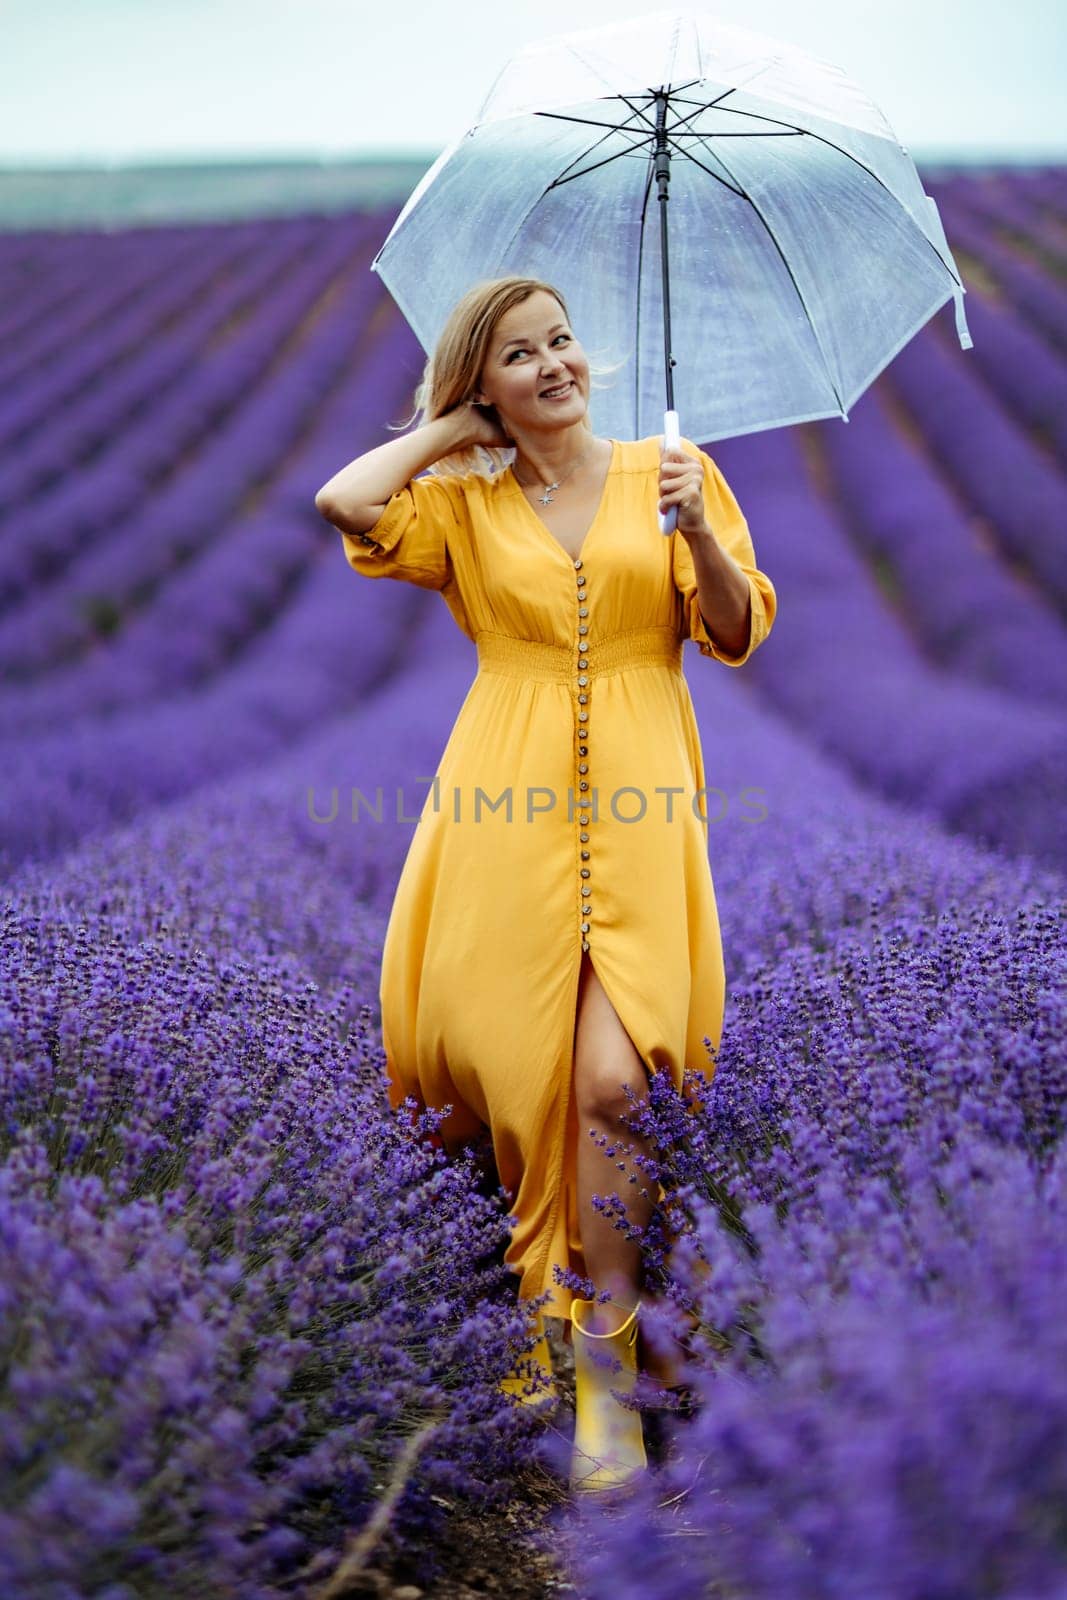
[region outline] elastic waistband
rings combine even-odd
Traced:
[[[581,672],[595,678],[635,668],[665,667],[679,674],[682,670],[682,639],[671,625],[624,631],[597,639],[588,644],[556,644],[517,638],[508,634],[480,631],[475,636],[480,671],[569,683]],[[578,668],[579,657],[589,663],[585,668]]]

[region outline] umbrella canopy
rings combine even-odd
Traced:
[[[660,236],[662,211],[669,231],[670,354],[673,358],[674,402],[688,436],[704,441],[831,416],[842,417],[894,356],[952,294],[960,345],[969,348],[961,281],[934,203],[882,113],[840,69],[789,44],[723,23],[701,11],[677,11],[555,37],[529,46],[507,62],[470,128],[445,150],[411,194],[373,264],[429,353],[455,301],[478,280],[513,273],[542,277],[567,298],[575,330],[593,360],[619,367],[591,397],[591,420],[614,438],[644,437],[659,430],[665,405],[665,273]]]

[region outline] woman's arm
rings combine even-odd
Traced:
[[[460,409],[411,432],[374,448],[359,456],[342,468],[319,489],[315,497],[315,508],[332,524],[351,535],[367,532],[377,524],[391,496],[436,460],[466,443],[467,422]]]
[[[751,591],[748,579],[738,564],[719,543],[712,528],[706,523],[702,531],[687,538],[696,577],[699,606],[706,628],[725,652],[734,655],[743,654],[751,634]]]
[[[401,437],[373,448],[341,469],[319,489],[315,497],[316,510],[343,532],[357,535],[369,531],[379,520],[389,499],[432,463],[451,452],[476,443],[499,445],[507,442],[495,423],[487,417],[486,412],[467,403]]]
[[[758,568],[747,521],[715,461],[685,439],[679,452],[661,452],[661,510],[668,503],[679,505],[678,525],[674,533],[673,577],[683,599],[690,637],[696,640],[701,651],[735,667],[743,664],[771,630],[777,610],[777,595],[769,578]]]

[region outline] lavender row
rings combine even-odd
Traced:
[[[745,670],[749,680],[867,784],[883,794],[988,844],[1036,856],[1062,871],[1067,770],[1061,713],[931,671],[900,622],[888,611],[845,536],[835,509],[803,484],[798,437],[780,432],[719,442],[715,455],[745,510],[764,569],[773,574],[782,601],[775,627],[776,649],[759,652]]]
[[[229,319],[243,315],[247,303],[277,278],[280,236],[268,252],[257,240],[233,236],[228,251],[195,252],[187,264],[172,262],[167,275],[158,274],[141,294],[124,298],[120,312],[106,311],[39,375],[30,374],[18,390],[20,451],[9,456],[0,472],[0,509],[6,517],[66,473],[72,473],[113,444],[149,404],[158,404],[198,361],[211,340],[224,335]]]
[[[929,328],[898,354],[886,376],[891,390],[901,396],[928,444],[962,498],[991,523],[1004,548],[1058,606],[1067,604],[1067,548],[1062,537],[1067,498],[1064,477],[1010,415]]]
[[[51,859],[83,838],[132,820],[144,809],[188,795],[202,784],[248,768],[291,746],[319,723],[347,714],[373,692],[403,653],[419,598],[396,587],[365,597],[351,593],[331,543],[307,570],[296,601],[247,647],[239,661],[195,691],[146,698],[113,716],[79,714],[78,682],[70,681],[70,725],[36,735],[11,739],[2,746],[6,780],[0,795],[0,870],[9,872],[22,861]],[[173,648],[175,641],[164,635],[163,646]],[[155,680],[144,689],[159,689]]]
[[[781,1117],[773,1078],[782,1054],[779,1036],[750,1060],[746,1084],[725,1061],[719,1068],[710,1111],[677,1133],[679,1113],[664,1103],[637,1124],[666,1151],[665,1180],[680,1137],[702,1154],[671,1279],[679,1308],[659,1320],[688,1338],[691,1420],[669,1430],[665,1467],[629,1495],[624,1519],[580,1506],[563,1531],[575,1581],[590,1600],[672,1600],[718,1592],[768,1600],[787,1594],[861,1594],[896,1600],[931,1594],[1054,1599],[1067,1576],[1061,1512],[1067,1477],[1067,1334],[1061,1310],[1067,1287],[1064,1037],[1063,943],[1052,916],[1018,916],[983,930],[931,929],[923,948],[889,937],[869,969],[843,948],[826,966],[802,973],[793,1021],[815,1026],[805,1060],[790,1046],[789,1110]],[[765,1200],[745,1174],[749,1158],[777,1178]],[[714,1115],[724,1109],[748,1114],[740,1135]],[[1054,1127],[1057,1141],[1042,1159],[1027,1147]],[[786,1018],[785,993],[764,1014]],[[970,1005],[976,992],[983,1004],[977,1025]]]
[[[888,387],[882,384],[868,392],[851,412],[847,429],[829,422],[818,426],[818,441],[830,469],[833,497],[887,594],[886,603],[913,637],[915,648],[938,666],[1054,710],[1067,704],[1067,638],[1062,619],[1040,590],[1019,579],[995,553],[987,524],[971,515],[888,403]]]
[[[26,542],[11,550],[2,576],[9,599],[30,583],[46,562],[52,567],[75,551],[75,540],[96,540],[79,560],[69,561],[61,583],[54,584],[45,615],[24,616],[13,640],[9,628],[0,641],[4,658],[13,666],[36,636],[69,650],[87,645],[94,631],[85,617],[72,614],[74,597],[104,594],[116,605],[161,580],[177,558],[206,544],[230,519],[263,475],[281,458],[338,361],[336,341],[321,324],[310,327],[302,354],[288,360],[276,383],[254,382],[277,351],[283,329],[306,315],[307,301],[320,293],[347,252],[344,237],[275,289],[221,358],[196,374],[145,422],[125,433],[119,457],[64,483],[22,519]],[[179,467],[190,436],[202,437],[211,429],[191,465]]]
[[[982,269],[991,274],[1017,311],[1028,319],[1038,334],[1051,342],[1061,354],[1067,351],[1067,295],[1056,280],[1030,260],[969,221],[967,215],[946,210],[943,219],[949,237],[980,262]]]
[[[533,1423],[497,1387],[523,1346],[525,1320],[507,1293],[502,1257],[508,1230],[500,1197],[484,1192],[471,1159],[447,1161],[432,1143],[440,1117],[408,1121],[385,1114],[382,1059],[367,1037],[365,1019],[346,1031],[342,1007],[322,1008],[312,984],[286,988],[270,966],[199,948],[166,932],[131,947],[122,933],[27,913],[4,908],[4,1056],[18,1065],[0,1086],[0,1257],[5,1288],[0,1323],[9,1376],[0,1416],[0,1586],[6,1594],[156,1592],[278,1596],[342,1566],[352,1535],[386,1510],[395,1536],[411,1542],[428,1576],[446,1497],[497,1507],[526,1457]]]
[[[966,364],[983,378],[996,398],[1021,422],[1053,450],[1061,469],[1067,462],[1067,394],[1067,358],[1051,344],[1046,333],[988,281],[981,268],[977,284],[970,256],[980,261],[986,242],[970,225],[952,216],[949,223],[954,246],[960,248],[965,282],[968,288],[967,315],[975,346],[963,358]],[[955,338],[943,316],[933,324],[933,330],[949,335],[949,341],[955,351]]]
[[[969,325],[975,342],[967,357],[997,400],[1042,443],[1046,441],[1060,471],[1067,469],[1067,361],[1010,306],[972,290],[967,303]]]
[[[973,190],[959,203],[962,209],[993,237],[1035,261],[1038,266],[1054,277],[1061,276],[1067,259],[1062,223],[1056,217],[1037,207],[1012,187],[1005,187],[992,195],[986,190]]]
[[[0,368],[4,389],[3,418],[6,440],[23,432],[27,421],[46,423],[48,414],[38,406],[36,417],[24,399],[24,389],[46,381],[48,370],[59,364],[76,373],[81,366],[80,341],[114,318],[121,318],[128,304],[153,293],[159,284],[162,259],[183,273],[204,257],[204,242],[188,229],[158,237],[139,233],[110,238],[92,233],[55,237],[30,235],[26,242],[33,255],[22,265],[12,287]]]
[[[221,537],[207,543],[127,621],[114,617],[115,636],[83,659],[49,674],[45,680],[11,691],[0,703],[0,733],[10,736],[67,724],[72,716],[90,716],[144,703],[147,699],[183,692],[233,667],[258,636],[273,632],[287,603],[300,603],[304,569],[322,549],[340,547],[340,539],[314,510],[312,469],[306,445],[285,457],[280,476],[263,478],[258,509],[233,518]],[[388,357],[382,350],[368,355],[364,333],[368,287],[357,281],[338,303],[341,329],[323,324],[305,358],[316,363],[314,375],[300,385],[305,395],[331,380],[317,358],[325,350],[335,374],[345,375],[356,354],[362,357],[359,373],[388,393]],[[283,655],[271,670],[282,676],[289,664]],[[188,617],[198,618],[194,631],[187,626]]]

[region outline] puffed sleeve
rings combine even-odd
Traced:
[[[453,574],[449,543],[458,533],[464,513],[463,488],[459,474],[418,476],[393,494],[385,505],[380,519],[368,532],[353,534],[341,531],[346,558],[356,571],[368,577],[393,577],[425,588],[443,590],[451,581]]]
[[[704,471],[703,490],[706,516],[718,542],[741,568],[748,578],[751,600],[750,634],[745,649],[739,654],[731,654],[719,646],[708,631],[700,611],[693,557],[685,539],[676,529],[670,536],[673,542],[672,562],[674,582],[682,597],[688,636],[696,641],[702,654],[713,657],[732,667],[741,666],[769,633],[776,615],[777,601],[775,590],[770,580],[757,566],[748,524],[721,470],[708,454],[685,439],[682,447],[702,460]]]

